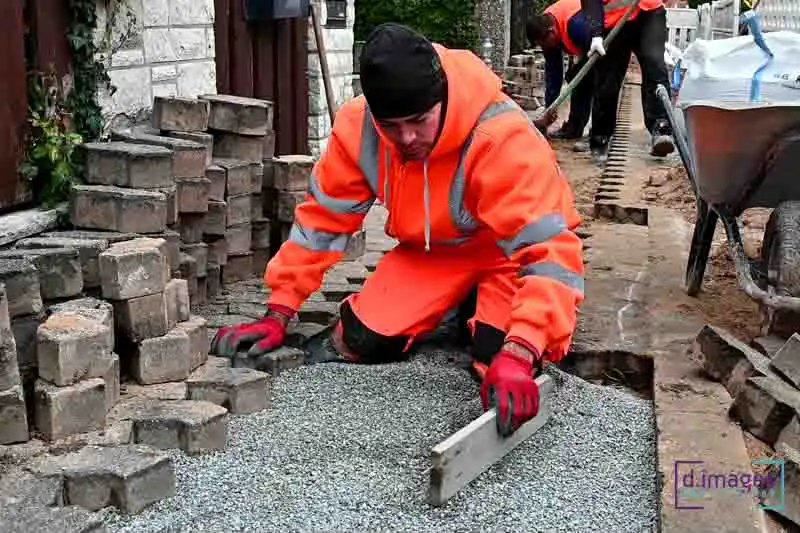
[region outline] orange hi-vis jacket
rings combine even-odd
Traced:
[[[581,56],[584,52],[571,40],[568,30],[569,20],[581,10],[581,0],[559,0],[545,9],[543,13],[551,15],[554,19],[561,41],[567,53],[573,56]]]
[[[265,281],[271,290],[268,303],[298,309],[311,293],[320,287],[325,271],[342,258],[350,236],[361,229],[364,217],[377,198],[388,210],[385,232],[399,241],[399,246],[442,259],[458,250],[507,256],[518,272],[520,282],[513,298],[506,336],[522,338],[542,353],[549,351],[564,357],[576,324],[577,309],[584,297],[582,242],[572,230],[581,222],[569,184],[561,172],[552,149],[521,108],[503,93],[501,80],[473,53],[435,45],[448,81],[445,121],[436,145],[425,161],[404,161],[376,125],[363,95],[348,101],[338,110],[326,149],[314,167],[305,200],[297,206],[290,236],[266,267]],[[405,283],[400,275],[397,284]]]
[[[603,23],[606,30],[613,28],[616,24],[624,15],[631,3],[636,2],[636,0],[602,0],[603,6]],[[638,5],[632,12],[628,20],[634,20],[640,11],[649,11],[657,9],[664,5],[663,0],[639,0]]]

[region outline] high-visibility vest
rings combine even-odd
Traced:
[[[565,49],[570,55],[577,56],[583,55],[584,52],[571,40],[567,30],[570,19],[581,10],[581,0],[559,0],[546,8],[543,12],[553,17],[560,36],[561,41]]]
[[[613,27],[621,19],[633,0],[603,0],[604,12],[604,28],[607,30]],[[663,6],[663,0],[640,0],[638,7],[634,8],[628,20],[632,20],[637,16],[640,11],[651,11]]]

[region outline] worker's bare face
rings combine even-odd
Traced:
[[[407,117],[379,120],[378,124],[384,134],[395,146],[405,160],[420,160],[426,158],[433,149],[439,129],[441,117],[441,103],[437,103],[433,108],[423,113]]]

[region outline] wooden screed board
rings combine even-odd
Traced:
[[[436,446],[431,451],[432,467],[430,476],[429,501],[433,506],[440,506],[492,465],[502,458],[546,424],[551,414],[549,398],[555,385],[549,376],[544,375],[536,378],[540,393],[540,410],[536,417],[528,421],[510,436],[505,439],[499,435],[496,428],[496,410],[492,409]]]

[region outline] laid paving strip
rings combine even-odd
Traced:
[[[466,530],[567,531],[650,531],[658,519],[658,499],[654,415],[652,403],[620,388],[595,385],[555,369],[547,370],[554,383],[551,415],[547,424],[439,508],[428,504],[431,448],[482,415],[477,386],[464,370],[451,363],[453,352],[437,351],[404,363],[370,366],[331,363],[286,369],[272,380],[272,408],[249,416],[229,415],[229,443],[224,451],[190,457],[176,451],[164,451],[173,458],[177,482],[176,496],[156,503],[137,516],[126,516],[111,509],[104,511],[108,532],[249,531],[462,531]]]

